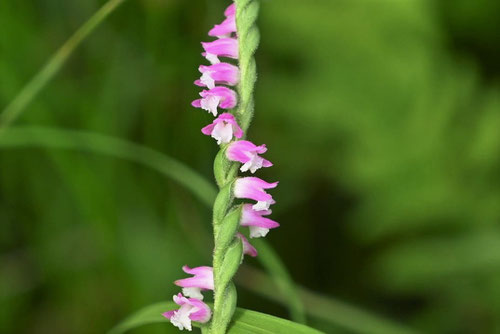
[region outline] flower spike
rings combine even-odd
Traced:
[[[251,173],[255,173],[259,169],[263,167],[271,167],[273,164],[269,161],[260,157],[259,154],[264,154],[267,150],[266,145],[257,146],[249,141],[236,141],[230,145],[226,152],[226,155],[229,160],[241,162],[244,165],[239,169],[243,172],[250,170]]]
[[[170,322],[181,330],[186,329],[190,331],[192,330],[192,326],[191,322],[194,321],[201,323],[205,323],[209,321],[211,317],[211,312],[210,307],[200,300],[193,298],[188,298],[184,297],[180,292],[178,295],[174,295],[173,299],[176,304],[180,306],[179,310],[170,311],[163,313],[163,316],[170,320]]]
[[[243,136],[243,132],[237,123],[233,115],[229,113],[223,113],[213,121],[213,123],[206,126],[201,130],[203,134],[208,135],[212,137],[217,140],[217,144],[228,143],[232,140],[233,136],[237,138],[241,138]]]
[[[231,109],[235,107],[237,103],[236,93],[232,90],[226,87],[215,87],[209,90],[205,90],[200,93],[202,99],[198,99],[192,102],[192,106],[206,110],[216,116],[218,112],[217,108],[219,107],[225,109]]]
[[[237,269],[241,264],[244,255],[257,256],[257,250],[238,229],[248,226],[251,238],[264,237],[270,230],[279,227],[278,223],[265,216],[271,214],[270,205],[275,203],[273,197],[265,191],[277,187],[278,182],[268,183],[257,177],[239,177],[236,162],[241,163],[240,171],[254,173],[260,168],[273,166],[271,162],[261,157],[267,150],[266,145],[258,146],[247,140],[242,140],[252,115],[254,102],[252,94],[257,73],[253,55],[259,40],[255,23],[258,4],[252,0],[232,1],[224,13],[225,19],[210,30],[208,34],[218,39],[201,43],[204,50],[202,54],[212,65],[200,65],[201,77],[193,83],[198,86],[207,88],[200,93],[201,98],[191,102],[194,107],[204,109],[216,117],[214,121],[200,130],[203,134],[214,138],[221,147],[214,164],[214,172],[220,192],[214,204],[213,222],[215,247],[213,253],[213,267],[202,267],[190,268],[184,265],[183,270],[193,276],[175,281],[176,285],[182,287],[182,294],[174,295],[174,301],[180,306],[178,310],[169,311],[163,314],[176,326],[182,329],[192,330],[191,321],[206,323],[212,318],[211,322],[202,327],[209,333],[226,333],[237,305],[237,295],[232,280]],[[202,301],[204,297],[202,293],[208,290],[214,290],[213,314],[208,306]],[[255,200],[255,205],[247,203],[234,207],[234,198]],[[229,62],[221,61],[219,57],[237,59],[239,64],[243,64],[245,71]],[[230,87],[238,86],[238,95]],[[219,108],[228,110],[218,115]],[[238,6],[238,22],[235,18]]]

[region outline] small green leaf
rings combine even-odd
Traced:
[[[312,328],[283,319],[269,315],[253,311],[238,308],[235,313],[231,324],[228,330],[227,334],[277,334],[281,333],[298,334],[321,334],[321,332]],[[174,302],[162,302],[145,307],[129,317],[112,329],[108,334],[120,334],[144,325],[165,322],[169,321],[161,315],[162,313],[169,310],[177,309],[178,307]],[[200,324],[193,322],[193,325],[199,327]]]
[[[227,149],[230,144],[226,145],[223,145],[217,155],[214,161],[214,174],[217,184],[219,188],[223,188],[225,185],[236,177],[238,173],[238,164],[231,161],[226,157],[226,153]]]
[[[238,206],[231,210],[224,218],[221,224],[221,227],[218,232],[217,237],[217,244],[221,249],[225,249],[233,240],[238,229],[240,225],[242,207]]]
[[[226,176],[227,178],[226,171],[227,159],[225,155],[225,149],[221,149],[216,156],[214,160],[214,174],[216,181],[216,182],[219,187],[223,187],[225,185],[226,181]]]
[[[229,183],[222,187],[215,200],[214,206],[213,208],[214,222],[220,226],[229,208],[228,204],[232,202],[233,193],[232,193],[233,183]]]
[[[241,263],[243,255],[243,246],[241,240],[236,237],[226,250],[222,262],[221,267],[217,270],[218,274],[215,274],[215,280],[216,286],[226,286],[230,282],[232,278],[236,273]],[[214,274],[216,271],[214,268]]]

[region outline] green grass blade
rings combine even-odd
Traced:
[[[306,323],[305,308],[297,289],[287,269],[281,260],[279,256],[268,243],[261,239],[254,239],[252,242],[259,252],[259,261],[268,273],[275,284],[284,296],[287,296],[287,305],[290,310],[291,319],[300,323]]]
[[[235,313],[232,323],[227,332],[229,334],[258,334],[285,333],[308,334],[321,334],[322,332],[298,323],[261,313],[244,309],[238,308]],[[130,316],[107,333],[110,334],[121,334],[133,329],[149,324],[168,322],[168,320],[162,316],[162,313],[168,310],[177,309],[179,306],[172,302],[161,302],[146,307],[138,311]],[[193,322],[194,327],[200,325],[197,323]]]
[[[0,130],[8,126],[18,117],[35,97],[42,90],[61,68],[72,53],[81,43],[84,40],[121,4],[126,0],[109,0],[62,45],[50,59],[47,63],[26,85],[3,111],[0,115]]]
[[[103,135],[81,131],[56,129],[36,127],[15,127],[6,130],[0,134],[0,148],[34,147],[65,149],[92,152],[127,160],[144,165],[157,171],[168,178],[172,179],[188,189],[199,199],[210,206],[215,196],[215,187],[203,177],[193,170],[178,161],[152,149],[120,139]]]

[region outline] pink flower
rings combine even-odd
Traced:
[[[205,51],[202,55],[206,57],[212,64],[218,63],[219,61],[218,57],[227,57],[237,59],[239,55],[238,44],[238,40],[233,38],[221,38],[211,42],[202,42],[202,45]]]
[[[170,311],[163,313],[163,316],[169,319],[172,324],[177,327],[181,330],[186,329],[190,331],[192,330],[192,326],[191,322],[194,321],[202,323],[205,323],[209,321],[211,317],[211,311],[208,305],[201,301],[195,298],[185,298],[180,292],[178,295],[174,295],[173,299],[176,304],[180,306],[179,310]]]
[[[235,107],[237,103],[237,98],[236,93],[232,90],[226,87],[215,87],[208,90],[201,91],[200,95],[203,99],[198,99],[192,102],[192,106],[206,110],[210,112],[216,117],[218,112],[217,108],[219,107],[225,109],[231,109]]]
[[[221,38],[230,37],[232,33],[235,33],[237,29],[236,24],[235,15],[232,15],[228,17],[221,23],[222,24],[216,25],[209,31],[208,35]]]
[[[236,20],[235,22],[236,8],[234,2],[225,10],[224,14],[226,18],[220,25],[216,25],[209,33],[210,36],[223,37],[229,37],[232,33],[236,32]]]
[[[239,71],[238,67],[227,63],[219,63],[209,66],[205,66],[203,65],[199,67],[199,70],[202,74],[200,80],[196,80],[195,84],[199,86],[204,86],[210,88],[210,89],[215,87],[215,84],[220,84],[234,86],[238,84],[239,80]]]
[[[257,170],[263,167],[269,167],[273,165],[271,162],[259,156],[259,154],[264,154],[267,150],[266,145],[257,146],[249,141],[237,141],[232,143],[226,151],[226,155],[229,160],[241,162],[244,165],[239,169],[243,172],[250,170],[252,174]]]
[[[191,268],[187,266],[182,266],[183,271],[194,276],[189,278],[182,279],[175,281],[175,284],[183,288],[183,292],[186,296],[198,299],[203,300],[203,296],[201,293],[202,290],[214,290],[213,269],[214,268],[206,266]]]
[[[224,13],[225,16],[228,17],[236,15],[236,7],[235,3],[232,3],[232,4],[228,6]]]
[[[241,138],[243,135],[243,131],[238,125],[233,115],[229,113],[223,113],[218,117],[214,120],[212,124],[208,125],[201,130],[204,135],[209,135],[217,140],[217,144],[225,143],[229,143],[232,139],[233,135],[237,138]]]
[[[248,226],[250,230],[250,237],[252,238],[265,237],[270,229],[276,228],[280,226],[280,224],[268,218],[262,217],[272,213],[272,210],[265,210],[257,211],[253,209],[251,204],[243,204],[242,216],[240,222],[241,226]]]
[[[242,178],[238,178],[235,182],[233,191],[236,198],[240,198],[251,199],[258,202],[253,207],[254,210],[267,210],[271,204],[274,204],[274,201],[271,195],[267,193],[264,189],[270,189],[275,188],[278,184],[278,182],[268,183],[259,178],[255,177],[246,177]]]
[[[237,233],[236,236],[241,239],[243,246],[243,253],[250,256],[255,257],[259,254],[258,253],[255,247],[252,246],[244,235],[240,233]]]

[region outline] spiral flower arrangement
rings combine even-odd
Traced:
[[[276,203],[267,190],[277,187],[278,182],[269,183],[257,177],[239,175],[238,172],[253,174],[261,168],[271,167],[272,163],[261,156],[267,151],[266,145],[258,145],[244,139],[252,117],[254,108],[253,93],[256,76],[256,68],[253,56],[259,41],[259,34],[255,24],[258,11],[258,2],[253,0],[237,0],[224,11],[225,19],[221,24],[215,25],[207,35],[217,38],[213,41],[201,43],[204,50],[202,54],[211,65],[200,65],[201,78],[195,81],[195,85],[206,88],[200,93],[200,98],[192,102],[192,106],[205,110],[215,117],[214,121],[202,129],[202,133],[215,139],[220,148],[214,163],[214,172],[219,191],[213,207],[213,222],[214,240],[213,265],[195,268],[183,267],[184,272],[193,276],[175,282],[183,291],[174,297],[174,302],[180,307],[176,310],[165,312],[164,316],[180,329],[192,330],[192,320],[201,324],[204,333],[221,334],[226,332],[236,307],[237,295],[232,279],[241,263],[244,255],[257,256],[257,251],[243,234],[239,232],[240,227],[248,227],[250,238],[265,237],[270,229],[278,227],[278,223],[266,217],[271,214],[270,206]],[[203,291],[213,291],[214,301],[212,310],[204,301]],[[235,199],[241,199],[243,203],[235,203]],[[236,91],[229,87],[238,87]]]

